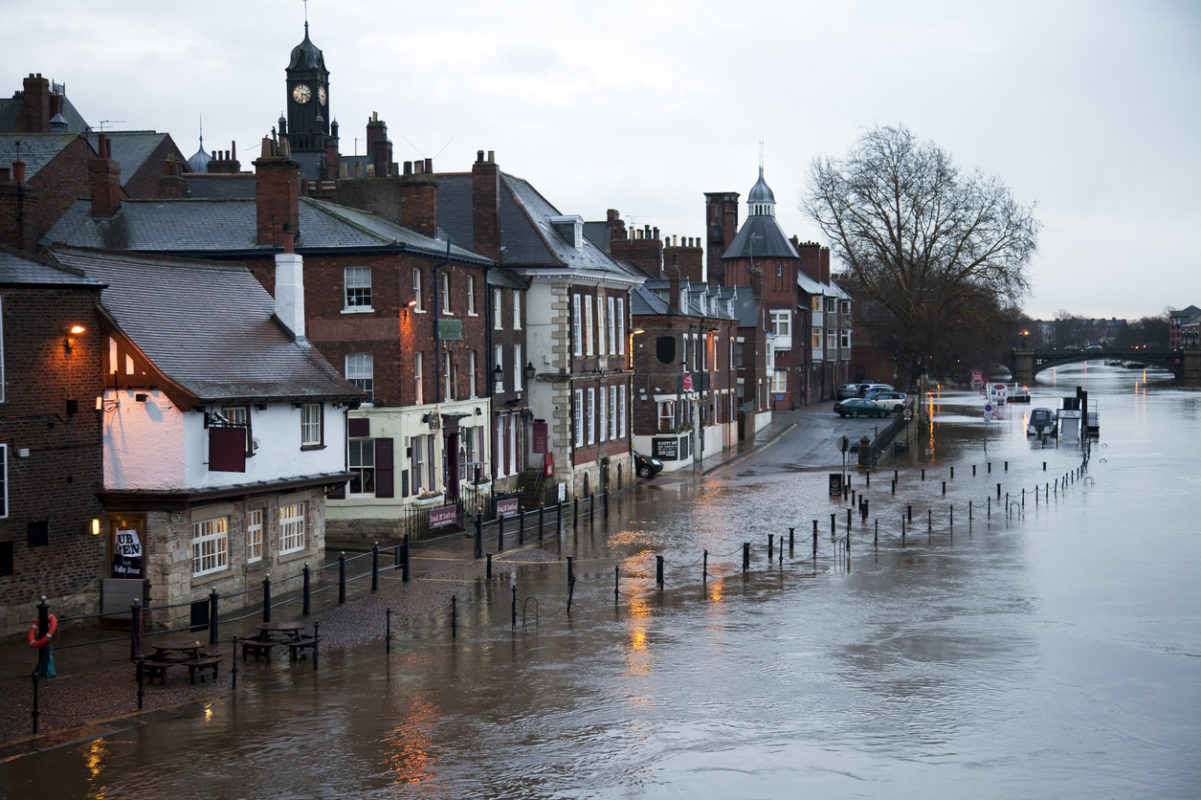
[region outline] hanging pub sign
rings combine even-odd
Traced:
[[[116,530],[113,557],[113,577],[138,579],[143,578],[143,550],[137,531],[132,529]]]

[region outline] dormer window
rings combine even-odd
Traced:
[[[562,240],[575,249],[581,249],[583,244],[583,219],[577,215],[551,216],[548,221],[551,227]]]

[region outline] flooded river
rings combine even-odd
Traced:
[[[1183,798],[1201,795],[1201,391],[1176,388],[1169,376],[1089,364],[1041,375],[1030,406],[1013,406],[986,423],[981,396],[968,392],[935,393],[933,423],[918,430],[911,448],[866,479],[853,472],[851,488],[870,505],[866,522],[855,509],[846,551],[848,500],[828,496],[829,474],[842,471],[837,436],[857,438],[877,421],[840,420],[823,408],[796,413],[794,428],[770,446],[699,478],[661,477],[615,501],[610,519],[546,542],[548,564],[520,566],[500,559],[493,582],[468,585],[458,598],[458,634],[452,641],[441,619],[417,628],[385,655],[382,645],[322,656],[321,671],[276,668],[277,680],[137,729],[0,765],[0,795],[13,798],[659,798],[930,797]],[[1042,443],[1025,435],[1024,418],[1034,406],[1056,407],[1079,386],[1087,389],[1102,426],[1089,454],[1078,441]],[[564,557],[572,555],[575,581],[570,612]],[[663,556],[664,588],[656,586],[657,556]],[[751,543],[750,568],[743,573],[743,542]]]

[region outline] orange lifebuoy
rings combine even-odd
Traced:
[[[27,636],[27,641],[29,645],[36,648],[40,648],[46,646],[50,641],[57,629],[57,619],[52,613],[48,618],[46,634],[40,638],[36,638],[36,634],[38,629],[38,624],[34,623],[31,627]]]

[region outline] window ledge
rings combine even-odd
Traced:
[[[301,445],[300,449],[303,451],[309,451],[322,450],[326,448],[326,445],[322,444],[311,444],[309,445]]]
[[[345,307],[341,310],[340,314],[351,314],[374,313],[375,309],[371,306],[357,306],[353,307]]]

